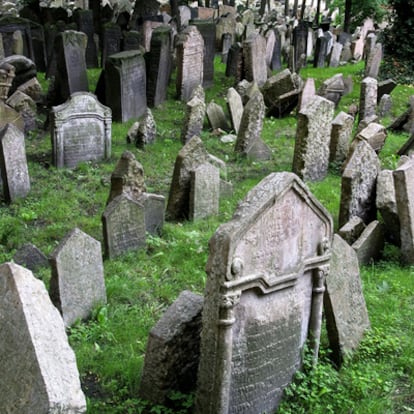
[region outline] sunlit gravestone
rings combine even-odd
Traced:
[[[294,375],[301,365],[304,347],[307,339],[315,361],[318,353],[323,301],[324,281],[329,271],[330,248],[333,228],[332,219],[329,214],[310,192],[301,180],[294,173],[272,173],[252,189],[241,203],[230,221],[220,226],[210,241],[210,253],[207,265],[207,276],[201,338],[201,349],[196,400],[196,412],[216,414],[225,413],[274,413],[279,404],[285,387],[291,382]]]

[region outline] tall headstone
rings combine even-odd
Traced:
[[[243,107],[243,102],[241,97],[239,93],[232,87],[228,89],[227,96],[226,100],[230,116],[233,129],[236,134],[237,134],[239,130],[242,117],[244,108]]]
[[[109,57],[113,54],[119,53],[121,50],[121,41],[122,37],[121,28],[115,23],[107,22],[109,23],[104,24],[102,28],[102,55],[101,66],[104,68]]]
[[[298,24],[293,30],[293,35],[294,57],[296,72],[299,72],[302,63],[301,55],[307,55],[308,26],[308,23],[302,20]],[[306,60],[304,61],[305,65],[306,65]]]
[[[327,38],[326,38],[321,30],[318,30],[318,36],[316,42],[315,52],[313,66],[317,68],[321,68],[325,67],[326,63],[327,51],[328,43]]]
[[[371,77],[367,77],[362,80],[361,85],[360,97],[359,104],[359,122],[376,114],[377,97],[377,93],[378,83],[376,79]]]
[[[234,76],[236,82],[240,81],[244,78],[243,61],[243,49],[241,43],[237,42],[230,47],[227,59],[225,75],[228,77]]]
[[[88,318],[95,307],[106,303],[106,292],[101,247],[101,243],[77,228],[75,228],[67,234],[52,253],[49,259],[52,271],[50,283],[50,295],[54,304],[61,313],[66,327],[70,326],[80,319],[84,319]]]
[[[266,41],[264,37],[258,34],[246,39],[243,43],[243,54],[245,75],[245,79],[249,81],[255,81],[259,87],[263,86],[267,79],[266,50]]]
[[[2,351],[0,357],[0,365],[2,369],[0,380],[1,410],[8,413],[86,413],[86,400],[81,388],[75,355],[69,344],[62,318],[50,299],[43,282],[34,277],[32,272],[12,262],[0,265],[0,332],[0,347]]]
[[[118,53],[110,56],[105,69],[105,91],[106,103],[112,110],[113,121],[125,122],[132,118],[137,118],[143,115],[147,107],[146,90],[146,68],[144,58],[139,50],[132,50]]]
[[[4,198],[7,203],[11,203],[17,199],[26,197],[30,190],[30,180],[27,163],[25,148],[25,138],[22,131],[12,124],[7,124],[4,128],[0,130],[0,166],[1,180]]]
[[[195,26],[189,26],[178,35],[176,46],[177,50],[177,68],[176,87],[177,97],[185,102],[189,100],[194,89],[198,86],[203,84],[204,50],[204,42],[203,38],[198,30]]]
[[[376,182],[377,176],[380,170],[380,162],[377,155],[372,147],[365,140],[358,140],[352,146],[349,154],[344,166],[341,183],[341,194],[339,218],[339,227],[342,227],[351,217],[356,216],[360,217],[367,224],[376,218],[375,194]]]
[[[292,380],[295,373],[301,366],[302,352],[307,339],[311,338],[310,345],[316,360],[318,351],[323,302],[324,280],[329,272],[330,246],[332,235],[332,218],[297,176],[291,173],[272,173],[249,192],[234,214],[230,221],[220,226],[210,241],[210,253],[207,265],[207,278],[202,319],[201,349],[196,400],[196,411],[202,414],[271,413],[276,411],[282,397],[283,390]]]
[[[86,64],[88,68],[94,68],[98,67],[98,52],[96,44],[94,38],[94,33],[93,10],[88,10],[76,9],[73,15],[73,18],[77,25],[77,30],[86,34],[87,36],[87,44],[85,54]]]
[[[293,170],[298,176],[306,181],[316,181],[321,180],[327,175],[329,162],[329,149],[331,134],[331,125],[334,113],[334,104],[326,99],[315,95],[313,101],[307,104],[298,114],[298,118],[295,145],[293,164]]]
[[[343,47],[343,45],[342,44],[338,42],[334,42],[329,59],[329,66],[332,67],[338,67],[340,63],[341,55]]]
[[[110,158],[111,152],[111,127],[112,121],[110,108],[101,104],[93,94],[80,92],[72,94],[68,101],[61,105],[52,108],[51,117],[52,156],[54,165],[59,168],[62,167],[74,168],[79,162],[90,161],[97,161]]]
[[[381,63],[383,54],[382,45],[381,43],[376,43],[373,48],[370,52],[367,58],[365,70],[365,77],[368,77],[377,78],[379,73]]]
[[[332,126],[330,144],[330,152],[329,161],[341,165],[346,159],[348,155],[353,126],[354,122],[354,118],[350,115],[342,111],[337,115],[332,122]]]

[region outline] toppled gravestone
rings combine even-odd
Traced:
[[[272,173],[251,190],[240,204],[230,221],[221,225],[209,242],[210,250],[207,266],[207,278],[202,319],[201,347],[195,410],[200,414],[269,413],[275,412],[281,400],[284,388],[290,383],[301,364],[303,348],[307,339],[311,336],[310,347],[317,357],[322,314],[324,281],[329,272],[330,246],[332,235],[332,218],[294,173]]]
[[[0,392],[1,396],[0,409],[3,413],[20,414],[46,413],[54,414],[86,413],[86,400],[81,388],[74,351],[69,346],[63,321],[57,309],[53,306],[43,282],[35,278],[30,271],[14,263],[5,263],[0,266],[0,350],[0,364],[2,371],[0,378]]]

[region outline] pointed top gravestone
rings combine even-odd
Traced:
[[[101,243],[79,229],[75,228],[66,235],[52,253],[49,260],[52,270],[52,274],[50,284],[50,293],[52,300],[56,307],[60,310],[66,327],[69,327],[79,319],[84,319],[88,318],[95,307],[106,303],[106,294],[101,247]]]
[[[27,414],[40,413],[61,414],[86,413],[86,400],[82,391],[74,352],[70,347],[62,319],[57,309],[53,306],[43,282],[35,278],[30,271],[14,263],[4,263],[0,268],[0,350],[0,358],[1,374],[0,379],[1,411],[5,413]]]
[[[210,253],[208,258],[200,358],[196,399],[196,411],[201,414],[272,413],[276,411],[282,397],[283,390],[292,380],[295,373],[301,365],[302,353],[306,340],[312,335],[311,348],[316,358],[318,349],[322,315],[324,278],[328,274],[333,223],[329,214],[297,176],[291,173],[272,173],[252,189],[240,204],[230,221],[220,226],[209,242]]]
[[[240,126],[242,116],[243,112],[243,102],[241,97],[239,93],[232,87],[228,89],[226,102],[230,116],[233,129],[236,134],[238,133]]]

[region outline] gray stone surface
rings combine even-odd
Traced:
[[[165,197],[162,195],[143,192],[138,198],[138,202],[144,205],[145,215],[145,224],[146,232],[152,235],[161,235],[164,223],[165,213]]]
[[[202,219],[213,215],[217,215],[219,211],[220,179],[220,173],[218,168],[208,163],[206,163],[199,166],[191,172],[190,206],[189,207],[189,218],[192,220]]]
[[[376,43],[373,48],[369,51],[369,54],[366,61],[365,73],[365,77],[379,78],[378,77],[378,76],[383,55],[383,51],[382,44],[380,43]]]
[[[329,149],[331,133],[331,124],[334,112],[334,105],[331,101],[316,95],[313,100],[299,112],[298,117],[295,146],[293,164],[293,171],[301,178],[305,180],[314,181],[320,180],[324,178],[328,172],[329,156]]]
[[[229,131],[229,124],[223,109],[222,107],[213,101],[211,101],[206,108],[206,112],[207,116],[210,126],[213,130],[218,129],[225,131]]]
[[[332,67],[338,67],[340,62],[343,46],[342,44],[338,42],[334,42],[329,59],[329,66]]]
[[[206,107],[205,102],[198,97],[195,96],[186,102],[186,112],[185,116],[184,123],[181,133],[181,141],[184,145],[195,136],[199,136],[203,128],[204,120],[206,113]]]
[[[61,414],[77,414],[86,413],[86,400],[81,388],[75,355],[69,344],[62,318],[51,302],[43,282],[36,279],[30,271],[14,263],[5,263],[0,266],[0,350],[0,364],[2,373],[0,377],[1,412],[13,414],[31,414],[38,413]]]
[[[168,392],[177,391],[187,394],[194,391],[196,382],[199,357],[201,322],[201,313],[203,305],[203,297],[188,291],[183,291],[170,307],[166,310],[163,316],[151,330],[148,339],[139,392],[140,398],[159,405],[168,405]]]
[[[365,140],[357,140],[352,146],[346,162],[345,163],[341,183],[341,194],[339,218],[339,226],[343,226],[351,217],[355,215],[361,217],[366,224],[375,219],[376,215],[375,196],[376,182],[377,176],[380,170],[380,162],[377,155],[372,147]]]
[[[47,267],[49,264],[48,260],[45,254],[39,249],[31,243],[24,243],[16,252],[13,257],[13,261],[18,264],[34,272],[38,270],[43,267]]]
[[[21,116],[24,122],[24,132],[27,133],[34,130],[37,126],[36,122],[37,114],[37,110],[36,103],[31,97],[20,90],[16,90],[7,100],[5,103],[17,111]]]
[[[362,139],[369,143],[376,152],[378,154],[384,146],[387,135],[387,132],[384,126],[375,122],[371,122],[361,131],[357,134],[356,139]]]
[[[377,97],[377,93],[378,83],[376,79],[371,77],[367,77],[362,80],[361,85],[360,97],[359,104],[359,122],[366,118],[376,114]]]
[[[378,108],[377,112],[379,117],[385,117],[390,115],[392,110],[393,105],[393,101],[391,95],[387,94],[383,94],[379,100]]]
[[[88,318],[95,307],[106,303],[106,294],[101,247],[101,243],[77,228],[73,228],[61,241],[52,253],[49,260],[52,271],[50,283],[50,295],[55,306],[60,310],[66,327],[69,327],[79,319],[84,319]]]
[[[331,101],[335,104],[336,108],[345,92],[345,86],[344,79],[342,74],[337,74],[324,81],[320,87],[317,92],[318,95],[323,97]]]
[[[112,122],[111,113],[111,109],[101,104],[93,94],[85,92],[79,92],[71,95],[70,99],[62,105],[52,107],[51,119],[52,156],[54,165],[59,168],[63,167],[74,168],[81,162],[88,161],[98,161],[109,158],[111,154],[111,126]]]
[[[340,236],[334,235],[332,246],[329,277],[326,280],[326,290],[324,298],[324,305],[329,343],[335,361],[339,366],[347,356],[358,348],[359,344],[362,339],[365,332],[370,326],[369,318],[363,293],[359,269],[358,259],[354,249],[347,244]]]
[[[366,227],[366,225],[360,217],[356,216],[352,216],[338,231],[338,235],[343,239],[351,246],[360,236]]]
[[[329,271],[330,245],[332,234],[332,219],[297,176],[291,173],[275,173],[269,175],[250,191],[238,207],[230,221],[220,226],[210,241],[210,253],[207,265],[207,278],[202,321],[201,348],[195,411],[202,414],[233,413],[270,413],[275,412],[282,397],[283,389],[289,384],[300,365],[303,346],[311,330],[314,340],[310,342],[316,358],[318,348],[322,310],[324,278]]]
[[[103,232],[105,256],[111,259],[132,250],[136,250],[145,247],[146,241],[145,206],[125,193],[122,193],[114,198],[106,207],[102,215]]]
[[[331,138],[330,143],[330,152],[329,161],[334,162],[340,165],[346,160],[349,150],[353,126],[354,122],[354,118],[350,115],[342,111],[337,115],[332,122]]]
[[[243,53],[245,73],[245,79],[249,81],[253,81],[257,83],[259,87],[263,86],[267,79],[266,50],[266,41],[264,37],[258,34],[256,34],[247,38],[243,43]]]
[[[230,116],[233,129],[236,134],[238,133],[244,108],[242,99],[239,93],[232,87],[228,89],[227,96],[227,103],[228,109]]]
[[[313,101],[314,97],[316,94],[315,82],[313,78],[307,78],[305,82],[299,98],[298,108],[300,112],[308,103]]]
[[[358,258],[359,265],[361,266],[369,264],[373,261],[377,260],[381,257],[384,246],[384,235],[382,225],[379,221],[375,220],[368,224],[360,236],[352,245],[352,247],[355,251]]]
[[[23,132],[12,124],[7,124],[4,128],[0,130],[0,173],[2,186],[3,196],[7,203],[11,203],[20,198],[25,198],[30,191],[30,180],[27,163],[25,147],[25,138]]]
[[[19,113],[4,102],[0,100],[0,128],[4,128],[7,124],[12,124],[16,126],[20,131],[24,132],[24,121],[22,117]]]
[[[135,145],[139,148],[143,149],[146,145],[154,143],[156,138],[156,125],[155,120],[150,109],[148,107],[144,113],[143,117],[140,121],[136,136]]]

